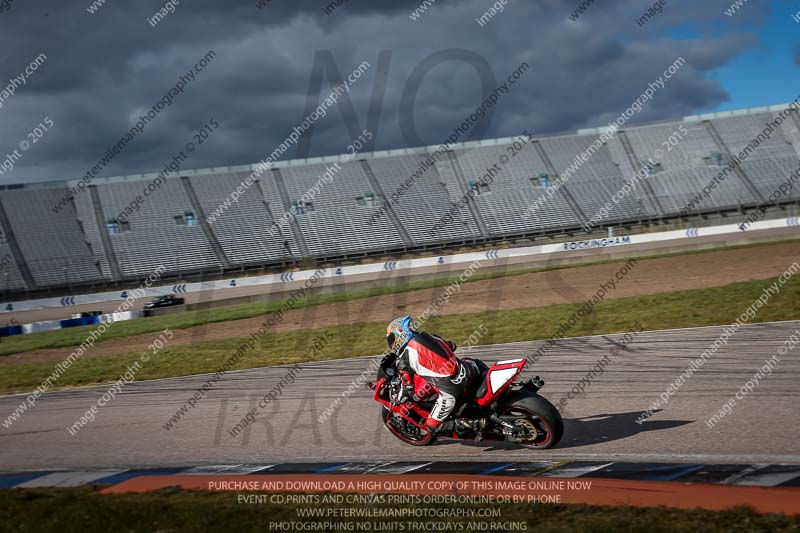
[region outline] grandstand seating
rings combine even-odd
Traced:
[[[290,204],[298,203],[303,196],[311,197],[311,207],[301,206],[295,217],[306,241],[310,254],[314,256],[336,256],[367,251],[402,248],[404,244],[400,234],[393,229],[391,219],[386,216],[376,217],[373,225],[369,224],[370,217],[380,209],[380,201],[361,165],[356,160],[343,164],[338,162],[340,170],[333,166],[334,163],[322,164],[291,165],[280,168]],[[320,180],[327,173],[327,183]],[[371,193],[373,200],[365,200]],[[357,202],[357,198],[364,199],[362,203]]]
[[[163,266],[170,272],[183,272],[219,266],[211,246],[199,224],[192,225],[189,219],[197,216],[188,196],[178,179],[169,179],[143,200],[139,209],[127,217],[130,228],[109,236],[122,274],[127,277],[146,275]],[[102,206],[106,224],[122,213],[132,200],[142,193],[148,181],[132,181],[105,184],[96,188]]]
[[[51,209],[66,193],[66,189],[62,188],[20,189],[6,191],[0,196],[11,228],[4,228],[6,235],[11,229],[30,269],[36,286],[81,284],[102,278],[102,274],[98,267],[98,261],[88,243],[74,208],[71,204],[56,213]]]
[[[722,169],[726,163],[752,141],[785,105],[627,127],[578,166],[557,192],[548,195],[548,189],[603,132],[599,129],[536,138],[512,153],[507,149],[516,139],[499,139],[453,145],[449,153],[435,153],[435,147],[360,154],[357,161],[335,157],[279,162],[265,172],[232,203],[231,194],[253,172],[251,167],[188,171],[165,180],[129,217],[118,217],[152,180],[154,175],[97,179],[61,209],[53,209],[74,182],[0,187],[0,288],[3,292],[41,289],[139,279],[163,265],[170,275],[295,263],[304,259],[349,257],[400,252],[404,250],[578,228],[601,209],[661,149],[663,156],[633,192],[614,204],[605,224],[677,216]],[[792,115],[765,140],[692,212],[711,212],[755,205],[770,195],[800,165],[800,120]],[[400,187],[428,160],[435,162],[404,190]],[[668,151],[663,143],[683,127],[687,133]],[[500,167],[488,186],[477,185],[494,165]],[[475,187],[474,201],[454,208]],[[795,187],[787,198],[800,201],[800,187]],[[330,183],[320,181],[326,171],[333,177]],[[442,220],[448,212],[454,213],[452,222]]]
[[[10,291],[17,291],[27,289],[28,287],[24,280],[14,259],[12,250],[5,242],[0,245],[0,293],[4,294]]]
[[[797,169],[797,162],[798,156],[792,143],[790,135],[794,133],[797,144],[796,128],[791,128],[793,122],[789,122],[786,127],[776,129],[769,138],[759,145],[742,165],[745,172],[753,180],[754,184],[765,198],[769,196],[791,172]],[[724,142],[728,145],[732,153],[737,154],[745,148],[749,142],[761,132],[769,121],[773,120],[772,113],[761,113],[725,118],[714,121],[715,126]]]
[[[492,183],[489,192],[478,195],[476,202],[486,219],[492,234],[499,235],[513,233],[534,232],[539,228],[546,229],[580,225],[580,221],[560,194],[555,194],[548,200],[546,195],[547,185],[555,180],[559,176],[551,176],[549,170],[531,145],[526,143],[512,159],[506,145],[459,150],[456,153],[465,177],[468,183],[478,182],[487,174],[487,170],[497,164],[502,170],[492,178]],[[528,206],[536,205],[539,197],[545,195],[540,207],[531,213]],[[510,157],[504,166],[500,162],[500,156]]]
[[[415,244],[428,244],[445,240],[467,239],[476,237],[480,234],[475,222],[468,217],[468,213],[460,211],[454,221],[445,224],[439,234],[430,232],[450,209],[453,201],[462,195],[453,175],[454,171],[446,156],[439,156],[437,164],[429,168],[420,175],[413,186],[402,192],[401,185],[419,170],[422,162],[427,160],[429,153],[411,154],[391,155],[369,159],[368,163],[372,169],[384,194],[391,198],[392,194],[398,194],[399,199],[393,208],[403,226]]]
[[[626,180],[634,176],[624,177],[617,163],[612,160],[610,151],[607,146],[603,146],[592,155],[588,162],[583,164],[566,182],[570,190],[586,216],[590,218],[600,211],[616,192],[622,188]],[[589,135],[581,136],[565,136],[543,139],[542,144],[559,173],[563,173],[574,163],[577,156],[585,152],[597,137]],[[622,198],[613,210],[613,218],[640,218],[641,210],[637,197],[629,195]]]
[[[246,189],[235,204],[234,208],[226,210],[222,215],[213,219],[212,228],[226,255],[232,264],[263,264],[300,257],[300,253],[294,238],[286,229],[273,235],[269,233],[269,229],[275,222],[276,213],[283,213],[279,198],[275,196],[265,198],[262,194],[260,183]],[[222,173],[194,176],[190,179],[206,217],[212,214],[248,176],[247,171],[236,173]]]

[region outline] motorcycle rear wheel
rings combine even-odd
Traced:
[[[527,394],[513,399],[501,407],[499,415],[521,415],[526,416],[526,422],[534,427],[537,435],[529,441],[514,441],[523,446],[532,449],[548,449],[557,445],[564,433],[564,425],[562,417],[555,407],[546,399],[536,394]]]
[[[421,430],[400,417],[396,416],[389,417],[390,413],[386,407],[382,407],[380,415],[383,424],[395,437],[408,444],[414,446],[428,446],[434,443],[437,438],[436,434],[430,431]]]

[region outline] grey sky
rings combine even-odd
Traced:
[[[567,19],[579,1],[513,0],[482,29],[474,20],[494,4],[487,0],[439,0],[416,22],[408,17],[419,1],[349,0],[328,16],[322,12],[327,2],[275,0],[258,10],[255,0],[230,5],[212,1],[182,0],[175,11],[153,28],[147,22],[164,2],[108,0],[94,15],[87,12],[89,0],[26,2],[15,0],[0,16],[0,86],[17,75],[41,52],[49,59],[0,109],[0,159],[5,159],[45,116],[56,125],[17,162],[14,170],[0,177],[0,183],[79,178],[136,122],[195,62],[212,49],[218,56],[174,102],[100,174],[106,176],[140,173],[161,169],[211,117],[222,125],[209,141],[190,155],[187,168],[248,164],[269,155],[303,118],[316,52],[329,50],[343,76],[365,60],[373,66],[348,95],[364,127],[382,50],[391,53],[375,149],[399,148],[412,144],[400,127],[412,115],[421,139],[428,144],[440,143],[482,100],[479,76],[474,67],[455,59],[436,65],[422,81],[412,109],[401,104],[410,74],[428,57],[444,50],[465,50],[485,61],[498,84],[523,61],[531,68],[499,104],[485,137],[516,135],[526,129],[544,134],[604,124],[624,109],[679,55],[689,62],[636,119],[650,121],[705,111],[727,100],[726,91],[708,74],[758,42],[751,28],[760,23],[766,2],[750,0],[746,15],[723,17],[728,1],[691,2],[672,0],[664,12],[640,29],[633,20],[646,8],[647,3],[609,0],[593,5],[575,22]],[[310,144],[311,156],[343,153],[350,136],[338,108],[317,123]],[[670,38],[671,28],[689,25],[706,37]],[[321,93],[331,90],[326,77]]]

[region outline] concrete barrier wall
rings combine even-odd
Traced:
[[[117,313],[98,315],[73,319],[43,321],[20,325],[16,328],[1,328],[5,331],[0,332],[0,336],[8,336],[22,334],[26,334],[57,330],[72,327],[76,327],[92,325],[102,323],[108,323],[120,321],[132,320],[141,317],[145,314],[139,311],[130,311],[132,312]]]

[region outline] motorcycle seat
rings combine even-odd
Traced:
[[[473,400],[474,399],[480,398],[486,394],[487,390],[487,380],[488,368],[484,368],[486,369],[482,369],[479,378],[479,382],[480,384],[477,390],[473,396]]]

